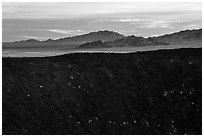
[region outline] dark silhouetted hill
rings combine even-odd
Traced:
[[[34,58],[2,58],[2,135],[29,134],[39,135],[74,134],[112,134],[116,135],[121,134],[137,134],[141,135],[146,134],[155,134],[164,135],[177,134],[186,135],[202,134],[202,49],[191,48],[187,49],[163,50],[123,54],[115,53],[80,53],[70,54],[52,57]]]
[[[112,47],[108,45],[101,41],[96,41],[88,43],[87,43],[80,45],[80,48],[108,48]]]

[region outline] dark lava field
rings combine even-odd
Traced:
[[[26,134],[39,135],[72,134],[113,134],[117,135],[124,134],[135,134],[140,135],[149,134],[153,135],[158,134],[166,135],[175,134],[202,134],[202,48],[190,48],[186,49],[163,50],[142,52],[122,54],[118,53],[76,53],[52,57],[18,58],[3,58],[2,65],[2,135]]]

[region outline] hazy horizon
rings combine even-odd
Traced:
[[[56,3],[49,2],[43,3],[36,2],[32,3],[21,2],[15,3],[9,2],[11,3],[3,3],[2,18],[2,41],[7,42],[30,39],[42,40],[54,39],[84,34],[95,31],[104,30],[108,30],[117,32],[126,36],[131,35],[147,37],[150,36],[156,36],[188,29],[198,29],[202,28],[202,2],[186,3],[176,3],[172,2],[168,3],[157,2],[139,3],[135,2],[135,3],[99,3],[73,3],[69,2],[65,3],[60,2]]]
[[[84,35],[94,32],[105,31],[111,31],[113,30],[95,30],[97,31],[93,31],[82,34],[78,34],[71,36],[67,36],[56,38],[49,38],[41,40],[40,39],[32,38],[22,39],[25,40],[34,39],[40,41],[45,41],[50,39],[55,40],[67,37],[73,37],[77,36]],[[176,33],[181,31],[192,30],[198,30],[203,28],[198,28],[194,29],[186,29],[172,32],[166,33],[159,35],[145,36],[140,36],[145,38],[152,37],[163,36],[163,35]],[[18,40],[14,41],[1,41],[4,42],[15,42],[20,41],[22,40]],[[129,35],[123,35],[126,36],[130,36],[135,34],[131,34]],[[112,32],[115,32],[121,34],[121,33],[114,31]],[[135,36],[137,36],[136,34]]]

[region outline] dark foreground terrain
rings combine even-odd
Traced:
[[[79,53],[59,56],[55,57],[33,58],[3,58],[2,71],[3,79],[2,83],[3,105],[2,117],[3,121],[3,134],[202,134],[202,51],[200,47],[197,49],[187,49],[165,50],[134,53],[123,54],[105,53]]]

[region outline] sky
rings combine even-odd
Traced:
[[[144,3],[132,2],[112,3],[108,2],[98,3],[100,2],[92,3],[85,2],[85,3],[58,2],[54,3],[50,2],[12,2],[2,2],[2,41],[15,41],[29,39],[46,40],[50,38],[53,39],[84,34],[95,31],[104,30],[108,30],[117,32],[127,36],[131,35],[147,37],[150,36],[156,36],[168,33],[176,32],[181,30],[202,28],[202,2],[189,2],[185,3],[171,2],[152,2]]]

